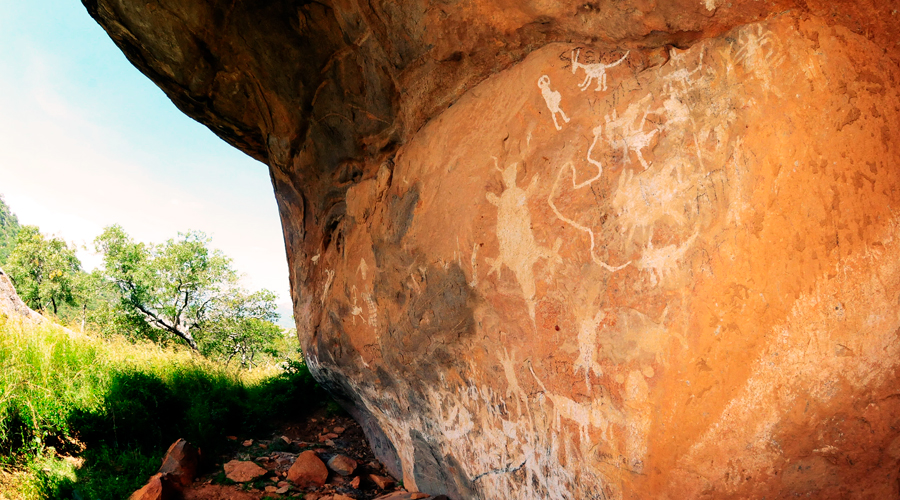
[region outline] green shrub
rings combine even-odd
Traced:
[[[0,467],[27,472],[27,487],[17,486],[18,491],[0,491],[12,499],[53,498],[125,499],[156,470],[168,445],[182,437],[203,449],[205,457],[213,458],[227,446],[224,435],[263,432],[273,419],[286,416],[299,417],[325,403],[327,399],[302,362],[289,362],[283,370],[264,377],[226,368],[183,350],[165,349],[149,342],[134,344],[121,338],[101,339],[72,334],[53,326],[36,327],[0,319]],[[78,468],[60,458],[62,454],[76,455],[84,463]]]

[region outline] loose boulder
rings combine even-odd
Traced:
[[[253,462],[247,461],[232,460],[224,465],[224,471],[228,479],[240,483],[252,481],[267,474],[267,470],[259,466]]]
[[[180,439],[171,445],[163,459],[159,472],[165,474],[175,482],[183,487],[191,484],[196,476],[200,458],[199,451],[192,445],[183,439]]]
[[[314,451],[307,450],[299,454],[296,460],[288,471],[287,477],[289,481],[300,487],[320,487],[324,485],[328,477],[328,470],[326,466]]]
[[[132,494],[128,500],[177,500],[179,497],[179,490],[171,479],[162,473],[158,473],[151,477],[146,485]]]
[[[342,476],[348,476],[353,474],[356,469],[357,465],[356,461],[344,455],[338,454],[328,460],[327,465],[328,468]]]

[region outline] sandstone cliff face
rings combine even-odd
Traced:
[[[316,377],[344,399],[365,427],[378,454],[409,487],[457,498],[599,498],[896,497],[900,464],[900,373],[900,245],[896,212],[900,204],[897,14],[884,2],[627,1],[612,3],[469,1],[371,2],[249,2],[85,0],[86,6],[133,62],[159,85],[183,110],[270,168],[284,226],[298,330]]]

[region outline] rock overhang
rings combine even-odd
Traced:
[[[205,2],[100,1],[87,6],[129,58],[183,109],[231,143],[269,165],[284,227],[298,329],[315,375],[348,403],[386,462],[407,485],[458,498],[610,498],[786,495],[896,494],[897,436],[893,420],[898,318],[891,299],[900,292],[895,257],[897,74],[896,15],[878,2],[420,2]]]

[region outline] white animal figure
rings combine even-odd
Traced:
[[[557,251],[561,242],[552,250],[540,246],[536,240],[532,231],[532,223],[527,201],[537,187],[537,176],[533,177],[527,188],[523,189],[517,185],[517,164],[513,163],[501,170],[497,164],[498,159],[494,158],[496,169],[502,173],[504,191],[498,196],[490,192],[486,194],[487,200],[498,208],[496,232],[500,249],[499,256],[493,260],[488,276],[494,273],[500,274],[503,264],[512,270],[520,286],[531,318],[535,319],[536,288],[533,267],[541,259],[560,261]]]
[[[654,136],[658,133],[658,129],[654,128],[648,132],[644,130],[647,116],[651,113],[648,105],[638,123],[639,105],[647,101],[650,97],[649,95],[637,103],[632,103],[621,117],[617,116],[617,112],[613,108],[612,117],[605,115],[606,129],[606,137],[611,146],[621,149],[623,153],[623,161],[628,161],[630,151],[635,153],[644,170],[648,169],[650,165],[643,157],[642,150],[650,146]],[[594,128],[595,138],[600,131],[600,127]]]
[[[586,75],[584,81],[578,86],[583,92],[590,86],[594,79],[598,80],[595,91],[607,91],[607,81],[606,70],[616,66],[623,62],[630,52],[629,50],[616,62],[608,65],[599,62],[592,64],[583,64],[578,61],[581,49],[577,49],[572,52],[571,60],[572,64],[572,72],[574,75],[579,68],[584,70]]]
[[[702,47],[697,65],[694,70],[688,70],[684,65],[685,54],[679,54],[674,48],[670,50],[670,63],[673,68],[681,64],[682,67],[668,73],[662,77],[664,89],[664,91],[671,94],[680,95],[686,92],[695,86],[696,82],[694,75],[702,70],[703,66],[703,60],[705,53],[705,47]]]
[[[542,75],[538,81],[538,86],[541,90],[542,95],[551,114],[555,126],[558,131],[562,129],[557,120],[556,113],[560,114],[565,123],[568,123],[570,120],[562,110],[560,107],[561,99],[561,94],[557,91],[550,90],[550,78],[546,75]]]

